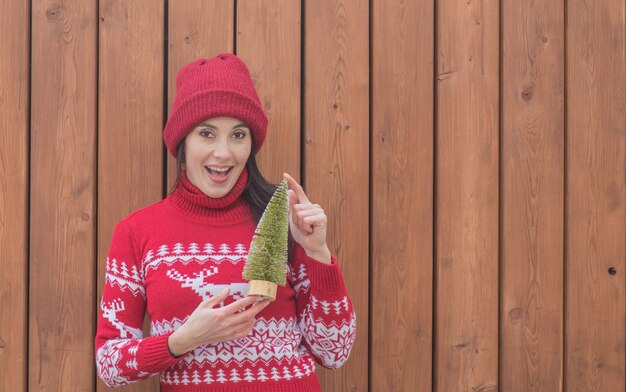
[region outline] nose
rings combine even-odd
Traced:
[[[221,139],[217,141],[213,154],[216,158],[220,159],[224,159],[229,158],[231,153],[229,144],[227,139]]]

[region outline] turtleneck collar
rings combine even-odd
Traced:
[[[242,195],[247,183],[248,175],[247,169],[245,167],[237,181],[229,193],[223,197],[219,198],[213,198],[206,195],[190,181],[184,169],[181,172],[181,176],[180,181],[177,187],[168,197],[173,207],[180,213],[192,220],[204,223],[220,225],[226,225],[240,222],[245,219],[252,217],[251,211],[249,206]]]

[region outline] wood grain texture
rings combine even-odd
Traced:
[[[163,0],[141,1],[108,0],[100,2],[99,75],[98,216],[98,298],[101,298],[107,254],[114,226],[132,211],[149,205],[161,199],[163,188],[163,141],[162,137],[164,105],[164,37],[165,5]],[[158,376],[123,388],[127,391],[159,390]],[[108,389],[98,379],[98,390]]]
[[[424,3],[376,0],[372,2],[372,78],[371,101],[372,118],[371,159],[371,264],[370,310],[372,315],[370,329],[371,391],[431,391],[432,368],[433,188],[433,112],[434,94],[433,87],[434,67],[432,54],[434,42],[434,3]]]
[[[284,170],[301,179],[309,197],[328,212],[330,246],[342,267],[357,314],[358,339],[347,364],[337,371],[318,370],[324,391],[408,390],[467,391],[625,391],[626,375],[626,7],[623,0],[421,2],[366,0],[168,0],[36,0],[0,2],[0,267],[0,391],[106,389],[94,374],[93,339],[106,257],[114,225],[128,213],[163,198],[164,182],[173,185],[174,161],[170,158],[164,180],[163,118],[174,97],[176,73],[181,66],[200,57],[235,51],[248,63],[270,121],[268,138],[258,157],[262,171],[275,183]],[[159,390],[157,378],[121,390]]]
[[[183,3],[175,1],[168,1],[168,70],[168,92],[168,107],[171,111],[176,92],[176,76],[178,71],[182,66],[199,58],[209,58],[224,52],[233,52],[234,44],[234,0],[187,0]],[[168,167],[167,178],[168,190],[172,189],[176,180],[176,160],[167,152],[167,163]]]
[[[328,217],[328,239],[331,252],[336,255],[341,267],[357,315],[357,337],[348,362],[340,369],[330,372],[321,369],[317,372],[324,391],[368,391],[368,285],[369,179],[369,110],[368,106],[369,82],[369,5],[367,1],[326,0],[305,2],[305,47],[304,136],[305,142],[303,169],[303,183],[310,200],[322,206]]]
[[[626,187],[624,175],[626,164],[625,138],[626,130],[626,41],[625,2],[620,0],[587,1],[578,0],[567,2],[567,188],[567,237],[565,390],[570,391],[625,391],[625,328],[626,220],[625,207]],[[616,274],[609,274],[609,267],[615,267]]]
[[[97,73],[96,54],[97,8],[96,1],[72,0],[59,1],[35,0],[32,4],[32,42],[30,228],[29,343],[29,390],[46,391],[75,390],[91,390],[94,384],[93,347],[95,312],[95,255],[96,91]]]
[[[29,127],[29,48],[30,44],[29,23],[29,7],[27,2],[0,2],[0,98],[0,252],[3,272],[0,276],[0,355],[0,368],[2,372],[0,379],[0,391],[25,391],[27,386],[27,321],[28,267],[27,253],[28,249],[28,191],[29,159],[28,153]]]
[[[498,108],[498,62],[499,14],[497,2],[470,1],[438,2],[436,29],[437,66],[436,207],[436,329],[434,382],[436,391],[496,391],[498,375],[498,212],[499,194],[498,171]]]
[[[279,184],[284,172],[290,173],[297,181],[300,177],[301,93],[301,6],[300,1],[288,0],[265,1],[264,0],[237,2],[237,54],[245,61],[249,68],[263,106],[269,119],[267,135],[263,146],[256,158],[260,170],[268,181]]]
[[[501,388],[505,391],[562,391],[563,325],[563,272],[564,136],[564,5],[562,1],[548,1],[532,3],[506,0],[502,4],[503,25],[502,112],[502,197],[501,324],[501,353],[500,368]]]

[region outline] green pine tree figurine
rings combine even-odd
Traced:
[[[272,300],[276,299],[277,285],[285,286],[286,282],[286,272],[288,244],[288,230],[289,226],[288,215],[288,182],[284,178],[275,191],[258,224],[250,246],[249,253],[244,268],[242,276],[250,281],[248,295],[262,295]]]

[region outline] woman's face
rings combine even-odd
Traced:
[[[204,121],[195,127],[185,138],[185,161],[184,166],[190,181],[207,195],[213,198],[219,198],[228,194],[235,184],[244,168],[251,151],[252,142],[250,128],[241,121],[230,117],[217,117]]]

